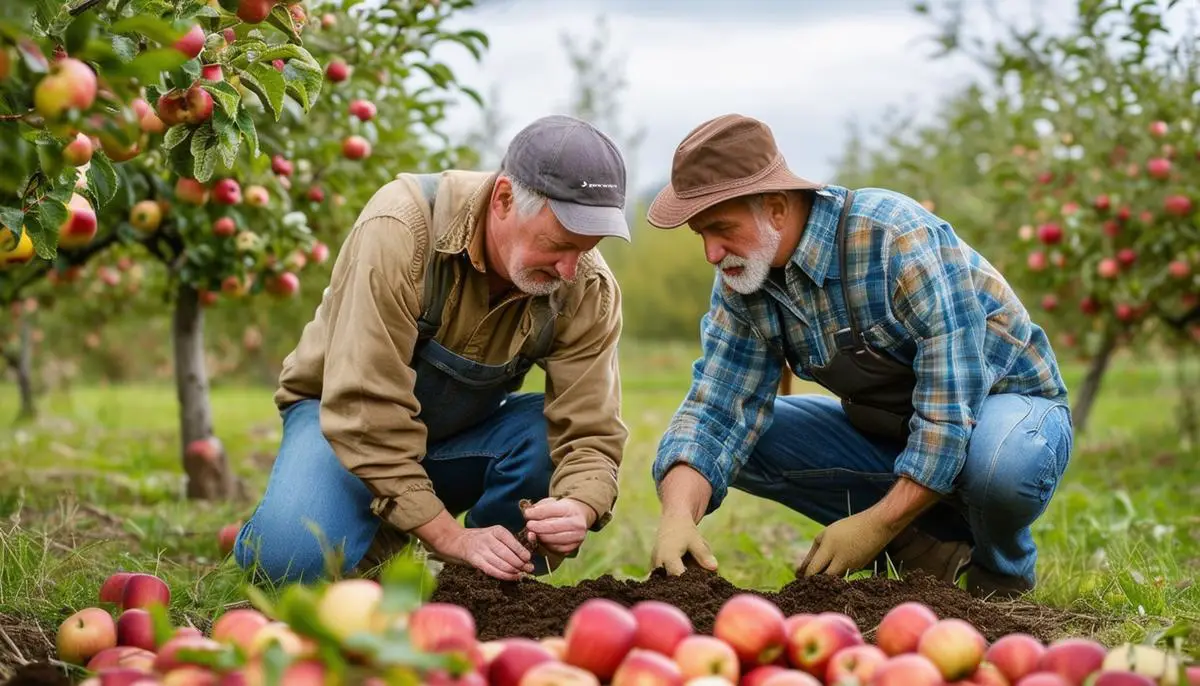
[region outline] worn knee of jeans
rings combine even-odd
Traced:
[[[235,544],[233,555],[237,563],[242,569],[256,571],[276,583],[286,583],[317,580],[327,575],[327,555],[335,556],[330,559],[342,563],[343,571],[357,561],[345,560],[342,546],[323,537],[319,539],[303,522],[286,523],[259,510],[240,531]]]

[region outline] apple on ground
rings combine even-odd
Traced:
[[[550,662],[559,662],[549,650],[533,639],[521,638],[510,638],[497,642],[502,645],[500,651],[489,661],[487,679],[490,686],[520,686],[523,676],[532,668],[539,664]]]
[[[131,572],[118,572],[111,575],[102,583],[99,593],[99,601],[103,603],[109,603],[120,604],[123,594],[125,585],[130,577],[135,574]]]
[[[917,653],[909,653],[893,655],[885,662],[877,667],[870,683],[871,686],[942,686],[945,682],[938,668],[924,656]]]
[[[977,669],[987,648],[987,641],[974,626],[964,620],[956,618],[948,618],[940,620],[924,632],[918,642],[918,653],[928,658],[939,670],[947,681],[956,681],[967,677]]]
[[[297,634],[287,623],[280,621],[270,621],[253,635],[249,649],[246,653],[248,657],[254,658],[262,655],[271,644],[278,644],[285,654],[297,658],[309,654],[315,647],[311,640]]]
[[[1039,664],[1039,671],[1053,672],[1059,675],[1072,686],[1081,686],[1087,676],[1100,669],[1108,653],[1104,646],[1094,640],[1076,637],[1059,640],[1049,644]]]
[[[1179,674],[1180,668],[1179,659],[1166,651],[1151,645],[1125,643],[1110,649],[1100,667],[1102,671],[1129,672],[1167,683],[1174,676]]]
[[[122,612],[116,621],[117,631],[117,645],[141,648],[148,651],[153,651],[157,649],[152,618],[149,612],[140,608],[130,608]]]
[[[165,673],[189,664],[198,664],[189,661],[198,658],[196,653],[205,653],[220,652],[226,649],[225,645],[206,637],[198,637],[189,635],[172,637],[161,646],[157,654],[154,664],[155,671]],[[188,657],[180,656],[181,651]]]
[[[545,647],[560,661],[564,659],[566,648],[566,642],[564,638],[560,636],[547,636],[538,639],[538,642]]]
[[[776,673],[787,669],[787,667],[776,664],[766,665],[753,668],[743,674],[738,686],[762,686],[762,684],[767,678]]]
[[[938,621],[938,617],[929,606],[919,602],[908,601],[894,607],[886,613],[876,631],[875,644],[888,655],[893,656],[904,653],[915,652],[921,635]]]
[[[136,608],[146,608],[157,603],[165,607],[169,607],[171,595],[170,590],[166,583],[160,578],[150,574],[138,573],[131,576],[125,584],[122,595],[121,607],[125,610]]]
[[[106,649],[117,647],[117,633],[116,624],[110,613],[101,608],[89,607],[80,610],[70,616],[59,625],[56,638],[56,646],[59,659],[64,662],[84,666],[94,656]]]
[[[219,616],[212,625],[211,638],[219,642],[236,645],[247,651],[252,644],[255,636],[272,621],[256,609],[244,608],[237,608],[229,611]]]
[[[763,681],[763,686],[822,686],[822,682],[812,675],[802,671],[794,669],[783,669],[782,671],[772,674]]]
[[[772,663],[783,653],[787,640],[785,633],[785,615],[774,603],[760,596],[749,593],[737,593],[724,602],[715,617],[711,634],[732,646],[743,666],[755,666]]]
[[[791,635],[787,637],[787,659],[791,665],[815,676],[824,676],[832,656],[844,648],[863,643],[863,639],[856,625],[835,613],[822,613],[802,625]]]
[[[382,586],[376,581],[363,578],[337,580],[325,588],[317,605],[317,620],[341,642],[358,632],[368,632],[378,627],[381,620],[378,609],[383,596]]]
[[[218,533],[218,545],[220,550],[223,555],[227,555],[231,553],[235,546],[236,540],[242,526],[242,522],[238,522],[228,524],[221,527]]]
[[[968,678],[957,683],[963,686],[1011,686],[1012,682],[1006,678],[1000,670],[994,665],[985,661],[980,664],[973,674]]]
[[[888,660],[889,656],[875,645],[865,644],[851,646],[840,650],[833,655],[828,664],[824,677],[826,683],[830,686],[850,686],[854,684],[867,684],[880,664]]]
[[[152,679],[149,673],[142,670],[128,667],[107,667],[98,671],[97,674],[101,686],[134,686],[140,683],[145,684]]]
[[[610,680],[621,662],[633,647],[637,631],[637,622],[630,609],[612,600],[601,598],[592,598],[585,601],[572,612],[564,631],[566,649],[563,662],[587,670],[603,681]]]
[[[1043,643],[1031,635],[1024,633],[1010,633],[996,640],[985,652],[983,659],[996,667],[1008,681],[1015,682],[1024,676],[1037,670],[1046,649]]]
[[[423,651],[429,651],[435,645],[447,637],[473,642],[477,639],[475,619],[465,607],[450,603],[429,602],[422,605],[412,612],[408,619],[407,629],[414,648]]]
[[[611,686],[683,686],[684,676],[678,664],[661,652],[642,648],[633,648],[618,667],[611,680]]]
[[[630,609],[637,623],[637,630],[634,643],[635,647],[655,651],[667,656],[672,656],[680,641],[694,633],[694,627],[688,615],[676,606],[665,602],[653,600],[646,600],[635,603]],[[328,247],[323,244],[315,244],[312,249],[313,262],[322,263],[328,256]],[[322,249],[318,260],[318,248]]]
[[[1094,680],[1090,681],[1090,686],[1159,686],[1160,682],[1145,676],[1131,672],[1125,671],[1105,671],[1097,674]]]
[[[519,682],[519,686],[600,686],[600,681],[597,676],[585,669],[557,661],[548,661],[537,664],[526,671]]]
[[[86,669],[94,672],[104,668],[119,667],[136,669],[149,674],[153,669],[153,664],[156,656],[153,651],[130,646],[117,646],[111,648],[107,648],[94,655],[86,664]]]
[[[703,677],[717,676],[736,683],[741,672],[739,660],[736,652],[728,643],[710,635],[702,634],[695,634],[684,638],[677,646],[672,659],[679,665],[686,681]]]
[[[1061,676],[1053,672],[1039,671],[1027,675],[1012,686],[1070,686],[1070,683]]]

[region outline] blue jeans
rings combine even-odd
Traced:
[[[989,395],[982,406],[954,492],[927,511],[914,523],[917,528],[943,541],[965,541],[974,546],[971,563],[1001,575],[1018,577],[1034,585],[1037,550],[1029,527],[1043,513],[1069,462],[1073,439],[1069,407],[1046,399],[1010,394]],[[824,525],[863,510],[882,498],[898,477],[891,470],[904,444],[870,439],[851,426],[837,399],[816,394],[779,397],[774,405],[774,419],[731,487],[780,503]]]
[[[325,574],[325,543],[343,555],[342,573],[349,572],[363,559],[382,521],[371,512],[372,495],[364,483],[341,465],[320,428],[318,399],[297,402],[283,410],[283,437],[262,500],[237,537],[233,554],[240,567],[249,568],[257,562],[258,570],[276,583],[316,580]],[[446,510],[456,516],[464,512],[467,527],[503,526],[516,534],[525,525],[518,504],[521,499],[537,500],[547,496],[552,472],[541,393],[511,394],[505,404],[487,419],[457,435],[430,444],[422,464]],[[309,530],[309,522],[319,527],[322,539]]]

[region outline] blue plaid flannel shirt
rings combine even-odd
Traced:
[[[968,442],[984,398],[993,392],[1041,396],[1067,402],[1067,390],[1045,331],[1034,322],[1000,272],[956,235],[951,226],[907,196],[881,188],[858,189],[846,226],[849,291],[859,325],[871,345],[912,363],[917,377],[910,437],[893,470],[941,494],[949,493],[965,459]],[[784,270],[784,289],[771,280],[756,293],[744,296],[725,286],[717,274],[708,311],[701,319],[702,356],[693,364],[691,387],[660,441],[652,472],[657,484],[675,463],[687,463],[703,474],[714,488],[707,512],[715,511],[756,442],[772,421],[773,405],[783,369],[783,355],[798,377],[814,381],[809,369],[826,364],[831,357],[835,332],[850,325],[839,284],[836,227],[847,189],[833,184],[817,192],[803,236]]]

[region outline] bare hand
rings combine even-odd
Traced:
[[[652,568],[665,567],[668,574],[675,577],[685,572],[684,556],[689,554],[703,567],[712,571],[717,570],[717,561],[692,519],[685,514],[665,514],[661,517],[658,529],[656,543],[652,552]]]
[[[539,543],[550,552],[562,555],[569,554],[578,548],[584,540],[594,514],[590,507],[578,501],[568,498],[545,498],[522,510],[527,522],[526,530],[531,534],[531,541]]]
[[[446,553],[457,560],[468,564],[494,577],[505,580],[517,580],[525,573],[532,573],[534,568],[531,562],[531,554],[517,539],[513,534],[502,526],[497,525],[481,529],[467,528],[454,540]]]

